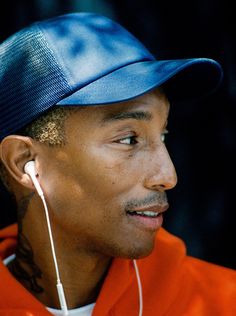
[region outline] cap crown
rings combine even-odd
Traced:
[[[103,76],[115,70],[136,62],[155,60],[148,50],[132,35],[117,23],[105,17],[92,13],[74,13],[61,16],[44,21],[35,23],[13,35],[0,45],[0,108],[1,112],[0,119],[0,139],[7,135],[15,132],[65,97]]]

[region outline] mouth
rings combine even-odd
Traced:
[[[128,217],[131,221],[135,221],[136,224],[140,227],[151,230],[157,230],[161,226],[163,222],[163,218],[162,214],[168,209],[169,205],[165,204],[166,205],[156,205],[140,209],[137,209],[127,210],[126,213]]]
[[[127,210],[127,214],[131,215],[132,216],[136,216],[136,215],[140,216],[151,217],[155,217],[159,216],[159,215],[167,210],[169,206],[170,205],[166,204],[164,205],[156,205],[148,207],[141,209],[139,209]]]

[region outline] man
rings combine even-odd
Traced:
[[[162,229],[163,213],[168,207],[166,191],[174,187],[177,180],[175,170],[164,143],[170,102],[202,96],[213,91],[221,81],[222,71],[218,62],[208,59],[157,61],[137,39],[119,25],[105,17],[89,13],[75,13],[36,23],[12,36],[2,44],[0,53],[1,103],[0,133],[1,141],[1,176],[7,188],[14,196],[18,211],[18,229],[15,224],[0,231],[0,254],[3,261],[0,267],[0,315],[93,315],[97,316],[114,315],[235,315],[236,275],[234,271],[186,256],[183,242]]]

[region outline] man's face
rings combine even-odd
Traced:
[[[146,256],[152,251],[156,234],[162,223],[162,216],[157,213],[163,211],[168,207],[165,191],[176,185],[176,173],[163,141],[166,128],[169,106],[168,102],[164,95],[157,90],[128,102],[105,106],[83,107],[71,115],[66,122],[66,145],[61,147],[50,147],[44,148],[45,152],[44,158],[41,162],[40,179],[52,216],[53,225],[69,240],[69,245],[83,251],[109,256],[135,258]]]

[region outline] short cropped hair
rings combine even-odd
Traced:
[[[65,128],[65,122],[69,115],[73,112],[77,110],[78,108],[70,106],[64,107],[57,107],[55,106],[48,111],[43,114],[32,122],[16,133],[17,135],[28,136],[37,141],[46,145],[51,146],[61,146],[65,145],[66,141]],[[0,178],[7,190],[10,191],[10,187],[8,181],[8,174],[6,169],[4,165],[0,159]]]

